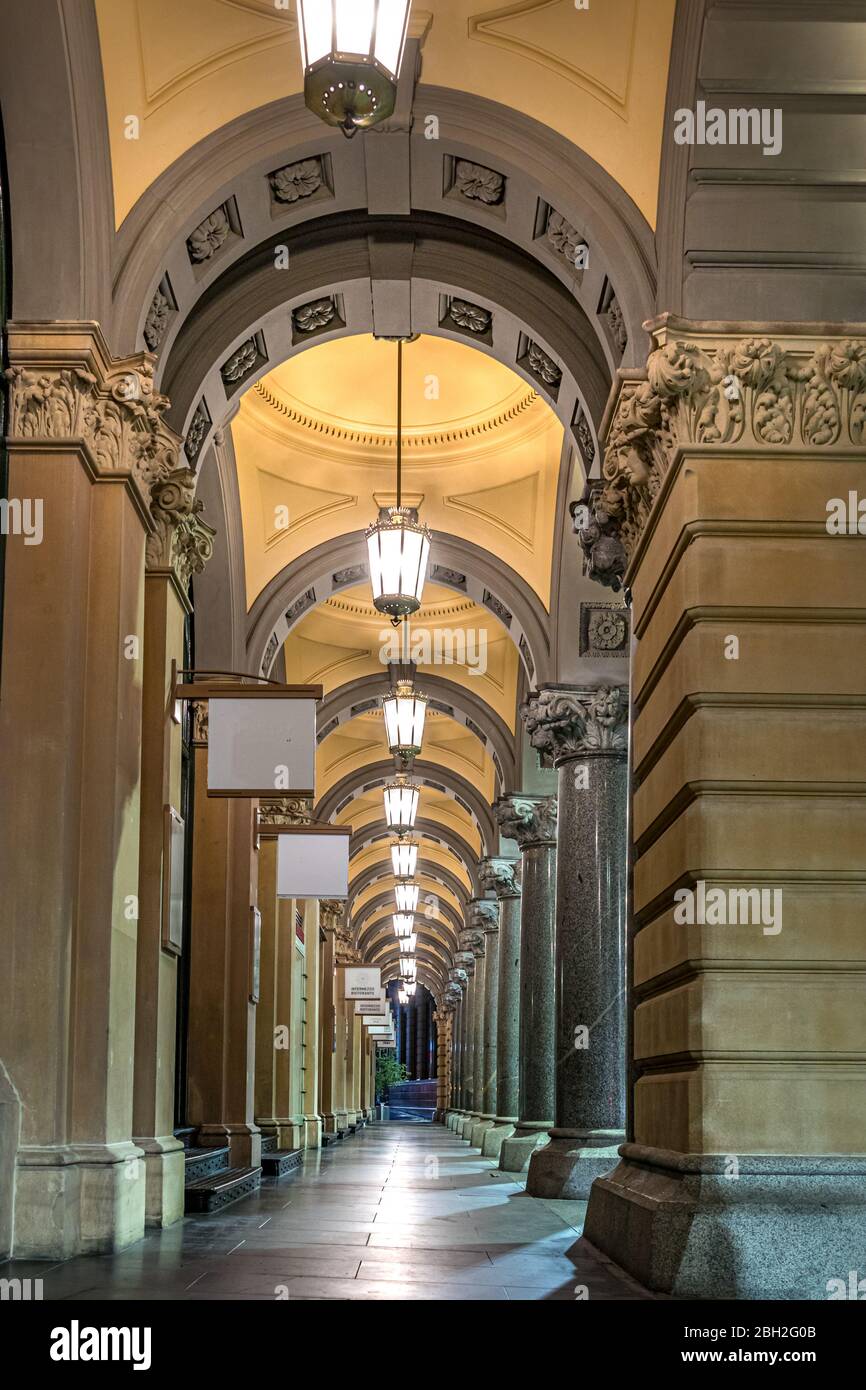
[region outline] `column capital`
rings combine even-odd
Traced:
[[[722,447],[751,454],[782,450],[812,450],[823,456],[861,450],[866,442],[866,337],[806,327],[794,334],[784,326],[748,325],[721,332],[716,324],[695,324],[666,313],[645,325],[655,342],[644,371],[622,374],[607,433],[602,471],[604,484],[597,503],[622,543],[629,565],[633,560],[671,466],[684,448],[691,453]]]
[[[469,904],[470,918],[472,927],[484,935],[491,934],[499,930],[499,906],[497,900],[485,899],[474,899]]]
[[[468,975],[466,970],[459,966],[454,966],[449,969],[448,974],[449,984],[447,989],[455,1000],[459,1000],[463,992],[468,981]]]
[[[484,935],[478,928],[468,927],[460,932],[459,939],[462,953],[469,952],[476,961],[485,955]]]
[[[266,826],[300,825],[309,823],[312,819],[313,803],[311,799],[285,797],[260,801],[259,812],[259,825]]]
[[[603,684],[590,689],[550,686],[531,693],[528,700],[520,706],[520,712],[532,746],[538,750],[546,762],[557,766],[562,762],[576,757],[618,755],[626,757],[628,744],[629,699],[627,686]]]
[[[521,851],[539,846],[556,844],[557,818],[557,800],[555,796],[547,796],[515,793],[498,800],[492,808],[503,837],[517,841]]]
[[[521,895],[521,861],[495,857],[488,857],[479,862],[479,877],[482,885],[486,890],[495,892],[497,899],[516,898]]]
[[[465,979],[463,982],[464,989],[475,970],[475,960],[471,950],[464,949],[462,939],[464,933],[461,933],[461,948],[458,952],[454,953],[452,958],[455,963],[455,967],[463,972]]]
[[[193,700],[190,705],[192,720],[192,734],[191,741],[194,746],[206,747],[208,742],[209,704],[208,700]]]
[[[197,477],[189,468],[181,467],[154,481],[150,488],[151,501],[150,508],[155,528],[146,540],[146,569],[152,573],[169,572],[176,578],[182,592],[186,593],[192,574],[201,574],[213,554],[216,531],[201,520],[204,503],[195,497]]]

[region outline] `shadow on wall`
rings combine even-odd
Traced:
[[[19,1140],[21,1111],[19,1098],[10,1080],[5,1067],[0,1060],[0,1262],[12,1254],[12,1241],[16,1159]]]

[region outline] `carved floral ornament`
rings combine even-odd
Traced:
[[[558,810],[556,797],[526,796],[515,794],[498,800],[492,808],[502,835],[517,842],[521,851],[542,845],[555,845],[557,836],[557,816]]]
[[[470,911],[470,918],[473,929],[485,933],[497,931],[499,926],[499,906],[496,900],[481,899],[472,901],[469,905]]]
[[[289,797],[264,801],[260,803],[258,818],[261,825],[279,826],[307,824],[311,822],[313,813],[313,803],[311,799]]]
[[[521,893],[520,879],[521,861],[496,858],[488,858],[480,861],[479,868],[479,879],[485,890],[495,892],[498,899],[519,897]]]
[[[627,686],[602,685],[594,689],[585,691],[565,691],[554,689],[543,689],[534,693],[519,709],[532,745],[545,759],[555,763],[568,756],[627,754],[629,706]]]
[[[154,389],[152,361],[139,357],[111,364],[107,371],[98,375],[81,362],[31,367],[15,364],[6,371],[10,395],[9,440],[65,440],[73,447],[83,442],[99,476],[130,477],[154,522],[146,543],[147,568],[174,569],[184,589],[193,573],[200,573],[212,555],[215,532],[200,519],[204,504],[195,501],[195,475],[178,464],[182,439],[162,419],[169,400]]]
[[[752,337],[735,342],[701,342],[670,338],[649,355],[645,380],[624,382],[608,435],[603,466],[604,484],[594,510],[614,529],[630,560],[678,447],[731,445],[746,448],[786,447],[827,451],[862,448],[866,440],[866,341],[847,339],[790,350],[767,338]]]

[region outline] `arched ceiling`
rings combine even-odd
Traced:
[[[604,0],[579,11],[572,0],[532,0],[500,6],[480,0],[427,0],[426,5],[413,4],[412,34],[423,43],[423,83],[486,97],[551,127],[607,168],[652,224],[656,209],[663,118],[675,0]],[[118,226],[145,189],[192,144],[252,109],[300,91],[302,84],[294,1],[284,8],[267,0],[96,0],[109,122],[116,219]],[[127,136],[130,114],[140,121],[137,139]]]
[[[281,364],[245,392],[231,426],[243,514],[248,609],[271,579],[308,550],[368,525],[381,505],[394,501],[396,350],[393,344],[366,335],[323,342]],[[549,607],[554,524],[563,429],[546,403],[505,365],[460,342],[424,335],[404,349],[404,500],[419,507],[431,528],[492,549],[527,581],[545,607]]]

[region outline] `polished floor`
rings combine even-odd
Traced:
[[[75,1259],[56,1266],[16,1263],[0,1268],[0,1276],[42,1277],[46,1300],[322,1300],[633,1300],[651,1297],[579,1240],[585,1203],[536,1200],[441,1125],[392,1123],[370,1126],[336,1146],[308,1155],[301,1171],[278,1182],[266,1181],[260,1192],[215,1215],[191,1217],[164,1232],[151,1234],[121,1255]]]

